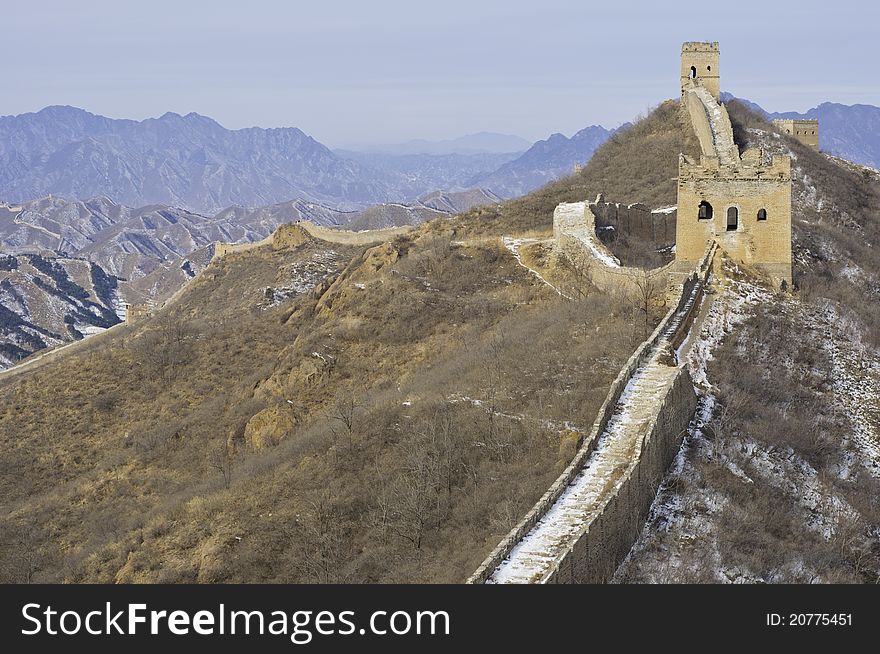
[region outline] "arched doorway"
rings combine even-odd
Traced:
[[[728,208],[727,213],[727,231],[736,231],[738,227],[738,211],[737,207],[733,206]]]
[[[766,221],[767,219],[767,213],[766,209],[762,208],[758,210],[757,215],[757,220],[760,221]]]
[[[702,220],[707,219],[711,219],[713,216],[713,209],[711,204],[704,200],[699,203],[698,208],[698,219]]]
[[[697,76],[697,70],[695,66],[691,66],[690,71],[690,78],[694,80]]]

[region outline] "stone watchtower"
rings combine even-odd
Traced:
[[[792,136],[797,140],[806,145],[816,150],[819,150],[819,126],[818,119],[777,119],[772,122],[784,133]]]
[[[699,141],[701,151],[698,158],[680,154],[676,227],[676,259],[682,270],[689,271],[700,261],[710,240],[717,242],[731,258],[764,273],[776,287],[790,286],[792,279],[791,246],[791,164],[789,157],[778,155],[770,157],[757,147],[740,153],[726,109],[720,102],[718,65],[719,53],[718,43],[683,43],[681,57],[681,105]]]
[[[682,44],[681,59],[681,90],[683,95],[690,84],[690,80],[695,79],[714,96],[716,100],[720,101],[720,93],[719,58],[720,52],[718,42],[686,42]]]

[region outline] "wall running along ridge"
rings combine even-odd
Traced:
[[[323,227],[308,221],[301,221],[294,223],[281,225],[270,235],[258,242],[235,244],[215,242],[212,260],[233,253],[252,250],[269,244],[276,248],[287,246],[286,240],[290,235],[291,229],[302,229],[311,236],[320,240],[347,245],[369,245],[376,244],[390,240],[397,236],[411,231],[413,227],[409,225],[405,226],[355,232],[348,230]]]
[[[638,293],[637,283],[647,277],[655,282],[661,290],[671,281],[670,273],[678,271],[681,266],[675,261],[653,270],[621,266],[619,261],[601,241],[596,234],[597,213],[620,223],[634,218],[645,223],[644,233],[668,230],[668,221],[675,223],[665,214],[652,213],[641,205],[617,205],[604,202],[601,193],[595,202],[562,203],[554,210],[554,240],[558,252],[576,264],[586,266],[591,283],[605,293]],[[692,270],[694,266],[689,264],[688,270]],[[649,214],[645,218],[640,214]]]
[[[784,133],[791,136],[802,143],[819,151],[819,123],[817,119],[776,119],[772,122]]]
[[[679,299],[654,332],[632,355],[611,386],[589,435],[579,441],[577,454],[567,468],[523,519],[499,544],[469,579],[468,583],[602,583],[609,580],[635,541],[664,474],[671,463],[696,406],[696,397],[687,367],[676,362],[674,352],[686,337],[699,309],[717,246],[713,243],[707,250],[699,268],[682,284]],[[627,435],[627,424],[614,424],[625,406],[639,401],[638,395],[628,395],[643,377],[655,373],[663,375],[662,392],[650,399],[656,411],[635,436],[634,450],[629,453],[622,474],[610,479],[588,506],[575,504],[566,511],[564,505],[577,490],[578,481],[597,465],[597,449],[607,448],[609,425]],[[529,538],[537,539],[537,551],[528,552]],[[554,521],[563,521],[559,530]]]

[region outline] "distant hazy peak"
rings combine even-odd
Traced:
[[[413,139],[402,143],[384,144],[373,144],[348,146],[347,149],[355,151],[393,154],[397,155],[414,154],[432,154],[436,155],[457,154],[502,153],[521,152],[526,150],[533,144],[520,136],[490,132],[478,132],[453,139],[439,140]]]

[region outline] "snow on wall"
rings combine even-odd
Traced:
[[[575,203],[562,203],[554,210],[554,239],[560,252],[572,261],[588,265],[590,281],[603,292],[610,293],[621,291],[637,292],[637,281],[646,275],[662,280],[664,275],[679,268],[675,261],[649,272],[639,268],[621,266],[619,261],[596,236],[596,220],[593,210],[597,203],[577,202]]]
[[[689,330],[703,293],[716,247],[710,247],[699,271],[682,285],[680,298],[649,339],[637,349],[612,385],[589,436],[579,443],[579,451],[569,466],[515,529],[511,531],[467,582],[471,583],[505,583],[602,582],[608,580],[637,537],[664,472],[670,463],[696,406],[696,396],[686,367],[677,365],[672,352]]]

